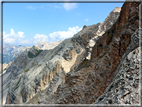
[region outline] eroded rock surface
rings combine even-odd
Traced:
[[[72,69],[72,71],[67,73],[65,76],[65,83],[60,85],[57,89],[57,92],[56,92],[49,97],[47,96],[46,100],[40,102],[38,103],[53,104],[83,104],[89,104],[94,103],[97,99],[97,98],[103,94],[105,90],[112,82],[115,76],[115,73],[120,64],[120,63],[123,58],[122,56],[126,53],[127,53],[127,47],[129,50],[129,43],[131,46],[130,42],[133,42],[131,39],[136,36],[132,36],[137,29],[138,29],[139,25],[138,20],[139,22],[139,16],[138,12],[139,8],[138,9],[139,4],[137,3],[124,3],[120,13],[120,16],[115,24],[96,41],[96,43],[92,49],[91,59],[89,60],[85,59],[84,57],[83,61],[76,66],[76,69]],[[78,37],[77,42],[84,47],[88,43],[82,38]],[[133,46],[136,48],[138,43],[134,41]],[[134,48],[130,48],[131,52]],[[80,42],[81,39],[84,42]],[[87,37],[87,34],[86,36],[83,37]]]
[[[81,65],[83,61],[87,55],[86,47],[88,46],[89,40],[90,40],[95,36],[97,36],[98,30],[100,31],[98,32],[106,32],[102,30],[104,29],[95,29],[101,24],[97,24],[97,25],[88,26],[86,27],[78,33],[74,35],[74,37],[65,40],[56,47],[54,49],[48,50],[44,50],[37,56],[32,58],[26,57],[25,61],[27,61],[28,65],[24,65],[24,68],[20,68],[19,75],[17,74],[16,78],[11,81],[7,99],[7,104],[10,103],[38,103],[41,101],[45,100],[48,95],[50,100],[50,96],[52,96],[52,93],[56,92],[57,89],[60,84],[64,84],[65,80],[64,75],[65,77],[65,74],[72,70],[73,72],[77,67],[79,63]],[[114,17],[108,17],[107,20],[113,20],[115,21],[110,24],[106,25],[105,24],[103,25],[107,26],[105,30],[111,26],[117,19],[119,15],[119,12],[112,12],[112,14],[110,14]],[[26,51],[25,55],[27,55],[29,51],[33,53],[34,55],[34,50],[33,52],[31,47]],[[24,60],[20,60],[23,62],[19,62],[24,64]],[[61,69],[59,73],[57,69]],[[21,56],[17,57],[21,59]],[[17,60],[16,58],[15,61]]]
[[[96,100],[94,104],[140,104],[140,55],[139,38],[139,31],[138,29],[132,37],[131,40],[132,40],[128,48],[127,49],[126,53],[124,54],[120,64],[116,71],[113,81],[105,91],[103,95],[102,95]]]
[[[28,57],[28,52],[31,50],[28,48],[17,57],[8,68],[6,72],[10,74],[7,78],[4,83],[5,87],[9,85],[7,97],[6,102],[8,104],[23,104],[21,103],[33,104],[91,104],[95,102],[99,103],[98,99],[104,92],[103,103],[108,102],[113,103],[117,103],[117,101],[112,101],[108,100],[111,96],[115,97],[115,93],[111,92],[109,97],[106,97],[104,93],[107,87],[113,84],[114,77],[117,77],[117,75],[123,73],[119,70],[124,67],[122,63],[127,62],[126,70],[132,62],[136,62],[137,65],[131,67],[138,67],[139,60],[133,61],[135,57],[139,57],[139,47],[137,50],[138,45],[137,30],[139,26],[139,2],[132,2],[130,3],[124,3],[123,8],[115,8],[109,15],[104,22],[89,26],[84,26],[82,30],[76,34],[71,38],[65,40],[53,49],[47,50],[43,50],[40,54],[35,57],[31,58]],[[140,103],[136,101],[128,100],[127,94],[131,92],[126,91],[118,98],[122,101],[118,101],[118,103],[127,102],[136,103]],[[132,79],[128,72],[123,74],[127,76],[125,76],[124,81],[128,75],[128,79],[133,80],[137,77],[138,68],[129,71],[137,74]],[[136,94],[132,89],[132,87],[126,87],[134,92],[131,93],[138,95],[139,93]],[[136,84],[135,87],[132,81],[132,86],[139,90]],[[136,49],[136,54],[132,55],[134,49]],[[129,61],[125,61],[125,57],[129,58]],[[116,79],[119,81],[120,76]],[[121,93],[122,89],[117,92]],[[126,100],[121,99],[126,97]],[[121,9],[120,15],[118,14]],[[136,96],[137,100],[139,97]]]

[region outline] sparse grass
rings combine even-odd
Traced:
[[[42,65],[40,64],[39,64],[38,67]]]
[[[134,54],[137,52],[133,51],[133,55]]]
[[[88,60],[85,58],[78,66],[75,70],[74,72],[76,72],[85,67],[86,65],[87,67]]]
[[[28,57],[31,58],[33,58],[39,55],[43,50],[38,49],[37,47],[33,46],[33,47],[35,51],[35,55],[29,51],[28,53]]]
[[[14,91],[21,85],[19,84],[21,80],[21,76],[14,88]]]
[[[25,71],[24,69],[24,72],[28,72],[29,70],[30,69],[26,69]]]
[[[9,86],[11,82],[10,82],[5,86],[8,87]]]

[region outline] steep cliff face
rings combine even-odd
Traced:
[[[139,38],[139,34],[140,30],[137,30],[131,38],[131,42],[128,47],[125,53],[122,58],[121,62],[116,71],[115,74],[113,81],[105,91],[103,95],[102,95],[96,100],[94,104],[140,104],[140,58],[141,60],[140,55]]]
[[[10,74],[7,78],[4,83],[4,87],[6,87],[9,83],[9,87],[6,102],[8,104],[14,103],[18,104],[25,103],[32,103],[36,104],[41,102],[45,100],[47,96],[49,96],[48,98],[52,97],[52,94],[57,91],[58,86],[65,83],[66,77],[65,79],[65,75],[69,72],[74,72],[78,67],[84,63],[84,60],[87,56],[88,52],[87,47],[88,49],[89,42],[92,38],[101,36],[101,33],[103,33],[111,27],[117,19],[119,15],[119,11],[113,11],[109,17],[105,20],[105,22],[90,26],[87,26],[83,28],[79,33],[75,34],[73,38],[66,39],[53,49],[48,50],[44,50],[38,54],[39,55],[33,57],[29,57],[28,54],[30,52],[33,54],[37,53],[36,52],[35,48],[28,48],[17,57],[13,62],[12,66],[10,66],[6,72]],[[17,65],[14,70],[13,68],[16,63]],[[104,29],[102,25],[106,26]],[[113,22],[111,23],[107,22],[109,21]],[[99,36],[97,35],[100,34]],[[97,40],[92,40],[95,41]]]
[[[9,86],[6,100],[6,104],[19,104],[23,103],[32,104],[80,104],[104,103],[111,104],[111,103],[120,104],[126,103],[133,104],[138,104],[139,103],[138,70],[140,66],[139,64],[138,66],[140,53],[139,52],[138,43],[139,39],[138,37],[139,17],[139,2],[132,2],[130,3],[124,3],[123,8],[115,8],[109,15],[104,22],[89,26],[84,26],[82,30],[76,34],[71,38],[67,39],[62,42],[56,47],[54,49],[41,51],[40,53],[36,55],[40,50],[34,47],[32,48],[28,48],[17,57],[8,68],[5,73],[9,74],[4,82],[4,88]],[[35,57],[29,57],[28,54],[30,51]],[[120,15],[118,14],[121,9]],[[126,87],[126,90],[122,89]],[[135,100],[130,100],[135,98]],[[120,94],[120,96],[117,95]]]
[[[75,65],[77,67],[65,75],[65,83],[61,85],[58,87],[56,92],[51,94],[47,94],[47,98],[43,101],[39,102],[40,103],[51,104],[49,103],[56,104],[79,104],[77,103],[86,104],[90,104],[96,101],[97,98],[104,93],[105,89],[110,85],[115,75],[114,75],[118,68],[121,60],[123,60],[122,57],[126,51],[131,41],[131,37],[138,28],[139,26],[139,3],[134,2],[130,3],[124,3],[124,4],[121,10],[120,15],[116,23],[108,30],[103,34],[103,36],[98,39],[92,50],[91,57],[90,61],[85,58],[84,59],[81,63]],[[138,99],[134,101],[129,101],[126,103],[133,104],[139,104],[139,97],[135,97]],[[87,42],[82,40],[83,41],[79,43],[83,46],[86,46]],[[131,51],[139,46],[135,43],[133,44],[134,48],[130,48]],[[109,103],[121,103],[116,101],[117,102],[110,101]],[[124,95],[123,99],[124,98],[126,93],[122,93],[122,97]],[[138,95],[140,93],[131,92],[134,94]],[[119,99],[125,102],[126,104],[125,100]],[[136,85],[137,83],[139,81],[136,81]],[[103,100],[107,100],[107,98],[105,99]],[[89,36],[84,36],[87,37]],[[138,70],[137,68],[136,71]]]
[[[82,79],[83,80],[85,75],[84,73],[84,76],[81,76],[81,74],[79,74],[75,73],[78,70],[84,66],[83,64],[87,62],[84,62],[89,60],[90,59],[86,60],[86,58],[88,55],[89,49],[91,49],[99,37],[103,35],[100,34],[102,34],[112,26],[116,21],[119,15],[120,10],[120,8],[116,8],[119,9],[119,10],[114,9],[109,15],[104,22],[96,24],[97,25],[88,26],[84,26],[82,31],[78,32],[80,33],[75,34],[73,38],[71,38],[71,42],[72,42],[74,47],[76,47],[75,51],[76,53],[80,53],[80,49],[77,47],[80,46],[84,49],[85,49],[81,54],[76,57],[76,61],[73,63],[70,69],[70,72],[65,75],[65,79],[65,80],[63,79],[63,86],[65,88],[64,85],[67,83],[68,84],[73,87],[73,84],[78,82],[75,81],[74,79],[73,81],[74,75],[77,80],[78,78],[78,81],[82,82],[79,78],[80,75]],[[47,87],[47,89],[39,93],[28,102],[29,103],[52,103],[54,104],[57,98],[58,97],[53,95],[54,92],[56,93],[55,91],[53,92],[53,88],[56,83],[52,82],[50,86],[52,87]],[[72,57],[71,53],[73,52],[71,48],[70,50],[67,50],[63,56],[66,60],[70,60],[71,56]],[[65,90],[61,90],[60,94],[65,92],[66,95],[68,95]],[[68,77],[70,73],[73,75],[72,78]],[[56,84],[56,88],[60,89],[60,86],[62,86],[62,85],[59,85],[59,88]],[[68,55],[68,58],[64,57],[64,55]],[[79,103],[77,100],[73,103]],[[76,87],[79,88],[75,90],[80,90],[80,87]],[[93,42],[91,45],[90,41]],[[65,83],[64,82],[66,79],[66,83]],[[102,26],[106,26],[105,28]],[[88,63],[87,66],[88,67],[89,67]],[[65,98],[64,95],[63,98]],[[83,103],[83,102],[84,101],[80,102]],[[56,81],[58,80],[57,78]],[[56,102],[59,103],[61,102]],[[74,102],[69,102],[72,103]],[[75,74],[73,74],[74,72]],[[76,94],[75,92],[74,94]],[[71,100],[73,100],[72,98]],[[111,22],[113,23],[110,23]]]

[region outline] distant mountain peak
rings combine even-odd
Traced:
[[[58,45],[58,44],[62,42],[63,41],[58,41],[56,42],[49,43],[45,42],[40,42],[36,45],[35,46],[43,50],[47,50],[52,49]]]
[[[120,7],[116,7],[113,11],[114,12],[120,12],[121,10],[121,8]]]

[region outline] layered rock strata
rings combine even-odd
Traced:
[[[56,47],[53,49],[47,50],[43,50],[38,56],[30,58],[28,56],[28,52],[32,52],[34,54],[35,52],[31,50],[33,49],[28,48],[23,51],[13,62],[6,72],[10,74],[4,82],[4,89],[7,84],[9,84],[9,87],[6,102],[8,104],[14,103],[13,104],[29,103],[33,103],[36,104],[46,99],[47,96],[49,96],[48,99],[56,91],[59,85],[64,84],[66,79],[65,78],[66,73],[76,70],[77,67],[83,63],[84,63],[84,59],[86,59],[88,51],[87,48],[88,44],[89,46],[89,41],[94,37],[98,37],[98,34],[104,32],[110,28],[117,19],[119,15],[119,11],[114,11],[112,12],[111,12],[107,19],[101,25],[100,23],[95,25],[89,26],[87,26],[78,33],[76,34],[71,38],[67,39],[62,42]],[[106,26],[104,29],[102,25]],[[107,22],[109,21],[113,22],[111,23]]]
[[[124,3],[124,4],[121,10],[120,15],[116,23],[108,30],[104,33],[102,37],[99,38],[96,42],[96,43],[92,49],[91,59],[89,60],[85,59],[74,69],[65,75],[65,83],[61,85],[58,87],[56,92],[51,95],[50,96],[50,97],[47,96],[46,100],[40,102],[38,103],[53,104],[89,104],[93,103],[97,100],[99,96],[103,94],[106,88],[111,84],[113,79],[114,79],[116,71],[120,64],[121,60],[123,60],[123,55],[127,53],[127,48],[129,49],[128,45],[132,42],[131,37],[138,28],[139,26],[139,3],[135,2],[131,2],[133,3]],[[136,104],[140,103],[139,100],[133,102],[129,102],[129,104]],[[134,42],[133,46],[136,46],[135,48],[138,46],[136,45],[138,44]],[[85,42],[81,43],[84,47]],[[134,48],[130,49],[132,51],[133,49]],[[134,39],[133,36],[132,39]]]
[[[39,55],[33,58],[28,58],[28,53],[30,49],[25,50],[20,56],[15,59],[15,63],[10,65],[6,72],[12,74],[8,76],[9,79],[5,81],[4,85],[6,85],[11,78],[11,81],[7,96],[6,103],[9,104],[13,103],[19,104],[23,103],[32,104],[91,104],[95,102],[95,104],[101,103],[110,104],[114,103],[115,104],[139,104],[139,84],[138,80],[139,58],[140,55],[137,41],[138,41],[139,15],[139,2],[126,2],[121,9],[120,16],[119,13],[120,9],[116,8],[106,19],[103,23],[99,23],[95,25],[89,26],[84,26],[82,30],[76,34],[71,38],[65,40],[56,47],[54,49],[42,51]],[[13,70],[14,64],[18,64]],[[90,56],[87,55],[90,51]],[[117,95],[120,94],[120,96]]]

